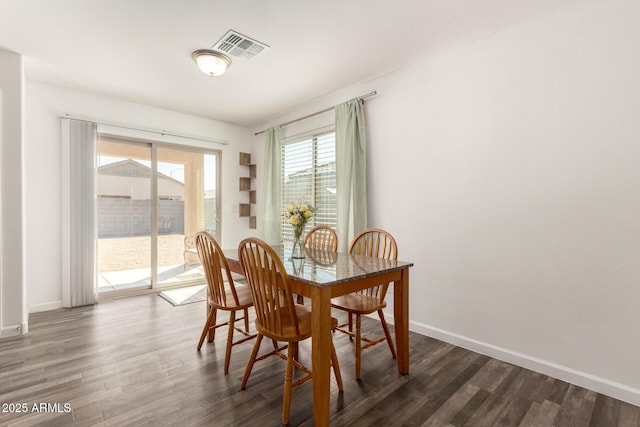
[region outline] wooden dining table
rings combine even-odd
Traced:
[[[305,249],[305,259],[291,259],[291,249],[281,246],[272,247],[278,253],[288,273],[292,292],[310,298],[312,311],[312,358],[314,415],[315,426],[328,426],[330,415],[331,323],[331,299],[343,295],[376,285],[393,282],[394,325],[397,355],[397,369],[400,374],[409,374],[409,330],[408,323],[409,269],[414,263],[356,255],[347,253]],[[239,261],[237,249],[223,250],[232,272],[243,274]]]

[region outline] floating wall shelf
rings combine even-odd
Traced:
[[[256,177],[256,165],[251,162],[251,154],[241,152],[239,156],[239,165],[248,168],[248,176],[241,176],[239,179],[239,191],[248,193],[248,203],[240,203],[239,208],[239,217],[249,217],[249,229],[256,229],[257,222],[255,214],[251,211],[256,209],[251,207],[256,204],[257,195],[256,190],[252,189],[253,181]]]

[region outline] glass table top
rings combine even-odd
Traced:
[[[413,266],[413,263],[344,253],[304,248],[305,258],[301,259],[291,259],[291,247],[279,246],[272,246],[282,261],[288,275],[300,281],[317,286],[328,286],[364,278],[398,270]],[[238,263],[238,249],[228,249],[223,251],[229,262]]]

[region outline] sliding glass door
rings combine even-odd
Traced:
[[[97,245],[98,249],[98,284],[100,293],[119,290],[173,286],[203,282],[204,277],[193,242],[193,236],[197,231],[206,230],[219,239],[218,204],[218,193],[220,152],[197,149],[169,147],[145,142],[136,142],[102,135],[98,141],[97,158],[98,182],[96,190],[98,225]]]
[[[181,149],[159,147],[157,151],[158,183],[158,222],[158,251],[157,255],[158,273],[158,285],[175,284],[179,282],[198,280],[202,281],[204,277],[194,245],[194,234],[202,230],[207,231],[219,240],[217,187],[219,154],[212,152],[188,151]],[[176,259],[176,247],[182,247],[180,253],[181,259]]]

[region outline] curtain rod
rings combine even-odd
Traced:
[[[337,105],[324,109],[296,119],[290,121],[277,126],[284,126],[298,122],[315,116],[329,111],[335,108]],[[362,100],[377,94],[376,90],[369,93],[361,96],[357,98]],[[254,136],[256,136],[266,132],[266,129],[261,131],[254,133]]]
[[[126,125],[112,123],[100,122],[94,120],[73,116],[69,114],[65,114],[64,116],[59,116],[62,118],[72,119],[91,122],[101,125],[110,126],[125,129],[145,132],[157,134],[164,136],[169,136],[205,142],[209,142],[224,145],[229,145],[230,143],[226,140],[220,139],[218,140],[195,136],[191,136],[170,132],[163,130],[156,130],[140,128]]]

